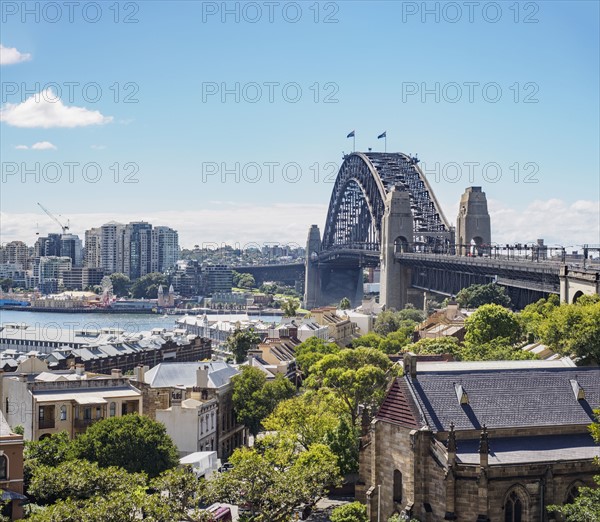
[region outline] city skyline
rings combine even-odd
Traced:
[[[83,237],[84,230],[109,221],[147,221],[179,230],[182,247],[205,243],[305,243],[309,225],[323,226],[337,168],[354,143],[345,137],[354,130],[357,148],[418,153],[423,169],[449,221],[455,224],[460,195],[468,185],[482,186],[489,200],[493,240],[500,243],[533,242],[539,238],[564,246],[600,243],[600,200],[598,104],[598,52],[598,5],[590,2],[530,4],[537,9],[504,7],[496,21],[491,11],[462,9],[461,17],[433,2],[431,14],[420,12],[420,3],[350,3],[324,2],[304,7],[297,22],[293,11],[274,10],[271,22],[265,4],[260,19],[238,2],[226,3],[233,14],[207,11],[207,5],[220,9],[221,3],[178,2],[168,5],[180,14],[177,25],[163,24],[166,7],[160,3],[120,4],[119,12],[104,9],[93,23],[94,13],[75,9],[69,22],[66,7],[58,21],[50,21],[56,13],[39,8],[39,15],[3,12],[1,129],[2,179],[0,244],[19,239],[29,244],[57,227],[34,205],[38,200],[71,224],[71,231]],[[78,41],[78,53],[72,52],[72,41]],[[193,32],[193,43],[184,37]]]

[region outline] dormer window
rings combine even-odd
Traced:
[[[468,395],[461,384],[454,383],[455,391],[458,400],[461,405],[470,403],[469,402]]]
[[[576,379],[571,379],[570,382],[573,392],[575,396],[576,400],[580,401],[585,399],[585,394],[584,390],[580,385]]]

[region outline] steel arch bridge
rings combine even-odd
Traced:
[[[453,247],[452,231],[429,183],[418,165],[418,159],[402,153],[354,152],[344,157],[332,191],[319,257],[323,261],[338,259],[342,256],[359,257],[363,260],[360,265],[377,265],[381,248],[381,223],[386,195],[393,189],[409,192],[414,223],[414,237],[409,239],[416,251],[439,252],[449,252]]]

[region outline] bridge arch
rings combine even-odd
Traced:
[[[355,152],[346,156],[339,170],[332,192],[322,242],[322,251],[345,250],[354,250],[379,252],[381,248],[381,220],[383,216],[386,196],[391,189],[406,191],[410,194],[411,208],[414,220],[414,237],[404,238],[407,243],[416,245],[419,250],[435,250],[449,247],[453,242],[450,231],[450,227],[434,194],[416,159],[402,153]]]

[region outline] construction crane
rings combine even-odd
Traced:
[[[57,217],[52,214],[49,210],[45,208],[42,204],[38,202],[37,205],[54,221],[61,227],[62,231],[63,235],[64,234],[68,233],[69,227],[69,225],[64,225],[59,221]]]

